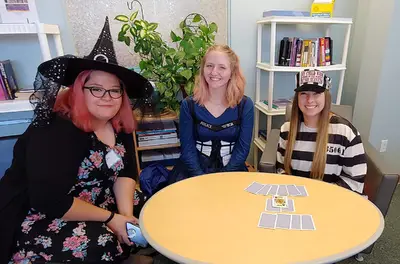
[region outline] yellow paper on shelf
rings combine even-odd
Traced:
[[[333,17],[333,12],[334,8],[335,0],[314,0],[311,9],[310,16],[315,17],[324,17],[329,18]]]

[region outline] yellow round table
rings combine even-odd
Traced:
[[[384,219],[379,209],[371,202],[359,195],[339,186],[305,178],[263,173],[238,172],[212,174],[191,178],[171,185],[158,192],[145,204],[140,216],[140,225],[145,237],[152,246],[163,255],[179,263],[227,263],[231,264],[282,263],[330,263],[344,259],[359,253],[378,239],[384,229]],[[271,196],[255,195],[243,190],[254,181],[265,184],[287,184],[306,185],[309,197],[289,197],[295,201],[295,212],[290,214],[312,214],[316,228],[315,231],[273,229],[258,228],[259,215],[265,210],[266,199]]]

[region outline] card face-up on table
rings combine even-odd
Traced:
[[[281,208],[277,207],[273,207],[272,203],[272,199],[267,199],[266,203],[266,207],[265,210],[271,212],[281,212]]]
[[[256,193],[261,190],[264,186],[264,185],[257,182],[254,182],[250,184],[245,190],[246,191],[254,194],[258,194]]]
[[[288,199],[287,206],[287,208],[282,208],[282,212],[295,212],[294,200],[292,199]]]
[[[276,214],[269,214],[264,212],[262,213],[261,213],[258,225],[258,227],[264,228],[275,229],[277,216]]]

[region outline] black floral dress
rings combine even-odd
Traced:
[[[90,263],[113,262],[119,259],[123,252],[120,244],[113,232],[105,225],[100,222],[66,221],[58,218],[50,219],[44,214],[31,208],[21,226],[21,230],[17,235],[17,244],[10,263],[40,263],[47,262]],[[113,190],[113,185],[124,166],[123,160],[126,150],[121,141],[116,136],[116,144],[112,149],[99,141],[93,133],[90,137],[93,141],[92,148],[82,162],[79,168],[76,183],[68,194],[107,210],[117,212],[117,207]],[[134,202],[134,215],[138,217],[145,198],[140,192],[135,191]],[[121,158],[109,168],[106,163],[105,157],[112,150]]]

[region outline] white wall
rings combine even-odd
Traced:
[[[400,40],[400,32],[398,28],[400,24],[400,18],[398,14],[400,11],[400,2],[397,0],[389,0],[385,1],[371,0],[369,5],[371,16],[368,17],[368,23],[364,26],[369,29],[364,41],[366,46],[362,55],[363,60],[359,78],[359,85],[356,100],[356,106],[355,110],[357,125],[369,131],[369,140],[376,149],[380,149],[381,140],[388,139],[388,144],[387,151],[382,154],[391,169],[398,171],[400,174],[400,115],[399,117],[400,109],[399,101],[400,95],[399,78],[400,72],[398,64],[400,60],[400,55],[398,47]]]

